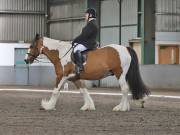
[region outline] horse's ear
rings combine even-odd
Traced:
[[[40,34],[37,33],[35,37],[35,40],[39,40],[40,38]]]

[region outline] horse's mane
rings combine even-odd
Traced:
[[[58,50],[59,52],[59,58],[61,58],[71,47],[72,46],[70,41],[62,41],[49,38],[45,37],[43,37],[43,45],[49,49],[50,50]],[[71,61],[70,56],[71,52],[69,52],[61,61],[62,65],[66,64],[68,61]]]

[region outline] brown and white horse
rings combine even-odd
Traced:
[[[63,83],[68,80],[73,82],[83,95],[84,99],[84,104],[81,108],[81,110],[95,110],[95,106],[93,100],[87,90],[85,86],[83,85],[82,80],[96,80],[104,78],[110,72],[114,74],[118,80],[121,87],[122,97],[121,101],[118,105],[113,108],[113,111],[130,111],[130,105],[128,95],[129,90],[132,94],[132,98],[136,100],[142,99],[150,94],[149,90],[147,89],[142,80],[140,75],[138,61],[137,56],[134,50],[129,47],[125,47],[121,45],[111,44],[101,48],[91,51],[87,53],[87,60],[84,66],[84,71],[78,76],[74,73],[75,67],[74,63],[70,59],[70,54],[61,60],[62,55],[64,55],[59,53],[63,48],[67,50],[71,47],[71,44],[69,43],[65,45],[61,45],[66,42],[61,42],[57,40],[52,40],[48,38],[43,38],[38,35],[37,34],[31,45],[25,58],[25,62],[30,64],[41,54],[45,54],[54,66],[56,75],[56,85],[49,100],[42,100],[41,105],[45,110],[50,110],[55,109],[56,103],[60,94],[60,89]]]

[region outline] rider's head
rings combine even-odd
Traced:
[[[92,8],[88,8],[90,9],[87,9],[85,13],[87,13],[85,15],[85,19],[87,22],[92,18],[96,18],[97,14],[96,15],[96,10]]]

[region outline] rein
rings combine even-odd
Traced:
[[[29,55],[35,58],[33,59],[40,63],[52,63],[50,62],[46,62],[39,60],[38,60],[36,56],[31,54],[32,53],[26,53]],[[60,59],[60,62],[71,50],[72,49],[78,45],[75,45],[71,47]],[[42,48],[43,49],[42,47],[40,52],[42,52]]]
[[[72,46],[60,59],[60,60],[64,58],[70,51],[73,47],[74,49],[74,46]]]
[[[35,60],[39,63],[52,63],[50,62],[45,62],[37,59],[37,58],[33,59]]]
[[[40,63],[52,63],[50,62],[46,62],[39,60],[38,60],[36,56],[30,53],[25,53],[28,54],[30,57],[31,55],[34,59],[35,60]]]

